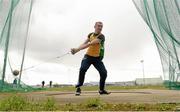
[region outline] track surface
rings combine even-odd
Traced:
[[[180,91],[172,90],[161,90],[143,89],[140,89],[136,90],[126,90],[114,91],[110,91],[113,92],[109,95],[99,95],[97,91],[82,91],[82,92],[81,96],[76,96],[75,97],[74,92],[67,92],[49,91],[37,92],[25,93],[21,93],[19,94],[29,97],[27,98],[32,98],[38,101],[45,99],[49,97],[53,97],[55,100],[61,104],[72,103],[82,103],[90,98],[99,98],[105,102],[112,103],[180,103]],[[0,97],[2,98],[3,96],[1,93]],[[7,96],[6,94],[5,96]]]

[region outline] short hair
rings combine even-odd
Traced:
[[[100,21],[96,21],[98,22],[95,22],[95,25],[99,23],[99,24],[103,24],[104,23]]]

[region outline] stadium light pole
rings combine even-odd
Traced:
[[[142,66],[143,79],[143,82],[145,86],[145,79],[144,66],[144,60],[139,61],[141,62]]]

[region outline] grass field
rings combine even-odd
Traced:
[[[11,110],[16,111],[22,111],[24,110],[29,111],[27,110],[36,111],[53,111],[57,110],[68,111],[76,111],[91,110],[98,111],[96,110],[107,111],[114,111],[121,110],[125,111],[129,110],[140,111],[150,111],[148,110],[155,111],[155,110],[160,111],[177,110],[177,106],[180,105],[180,104],[172,103],[166,103],[148,104],[135,104],[125,103],[115,104],[111,103],[106,103],[97,98],[91,98],[84,102],[85,103],[76,104],[72,104],[70,103],[63,105],[56,103],[54,99],[52,98],[48,98],[44,101],[40,102],[35,102],[34,99],[28,99],[28,98],[17,95],[13,95],[1,101],[0,102],[0,110],[3,111],[7,111]]]
[[[115,111],[119,110],[124,111],[173,111],[180,110],[180,102],[173,102],[180,99],[180,93],[179,91],[175,91],[167,90],[164,86],[158,85],[160,86],[128,86],[124,87],[116,86],[107,86],[108,91],[120,91],[120,93],[112,93],[111,95],[105,96],[101,96],[96,93],[98,92],[93,92],[98,90],[98,86],[87,86],[82,88],[82,90],[88,92],[83,94],[82,96],[74,96],[74,92],[75,88],[71,86],[67,87],[53,88],[48,88],[45,90],[33,92],[21,93],[1,93],[0,96],[0,110],[3,111],[17,111],[21,110],[22,111],[24,110],[29,111],[27,110],[36,111],[57,111],[55,110],[65,111]],[[150,102],[145,102],[147,101],[154,98],[155,99]],[[62,93],[71,93],[69,94],[60,94]],[[141,101],[140,103],[140,98],[145,100]],[[171,102],[163,102],[164,101],[173,101]],[[149,94],[140,93],[145,92]],[[175,98],[173,99],[166,99],[168,98]],[[127,98],[128,99],[124,99],[122,98]],[[162,102],[158,102],[158,101],[162,101]]]

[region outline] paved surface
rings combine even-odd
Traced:
[[[172,90],[161,90],[143,89],[139,89],[137,90],[126,90],[114,91],[110,91],[113,92],[109,95],[99,95],[97,91],[82,91],[82,92],[81,96],[76,96],[75,97],[74,92],[62,92],[54,91],[36,92],[28,93],[24,93],[22,94],[29,97],[27,98],[32,98],[38,101],[39,100],[45,99],[48,97],[52,97],[57,101],[62,104],[67,103],[82,103],[90,98],[99,98],[105,102],[114,103],[180,103],[180,91]]]

